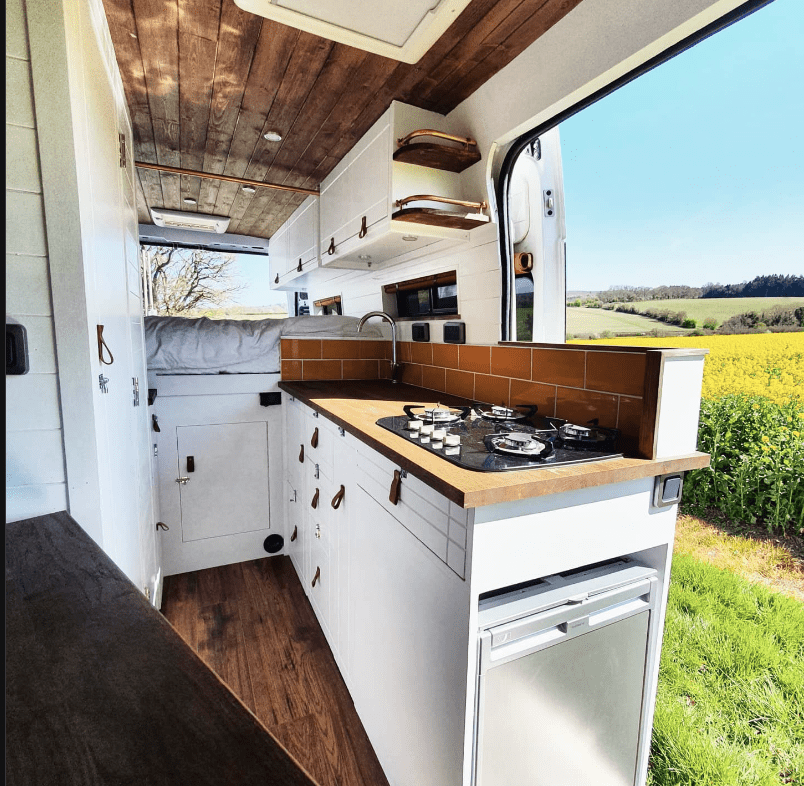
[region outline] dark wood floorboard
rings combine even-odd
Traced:
[[[388,786],[324,636],[288,557],[274,557],[167,577],[163,593],[163,614],[200,657],[233,691],[322,786]]]

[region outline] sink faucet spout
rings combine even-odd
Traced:
[[[392,345],[392,359],[391,380],[393,384],[398,382],[397,376],[401,370],[401,365],[397,360],[397,341],[396,324],[393,318],[385,312],[381,311],[373,311],[364,315],[359,321],[357,327],[357,332],[360,333],[368,319],[374,317],[378,317],[389,323],[391,327]]]

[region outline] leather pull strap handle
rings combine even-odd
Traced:
[[[390,489],[389,500],[392,504],[397,505],[400,498],[401,478],[401,474],[399,470],[394,470],[394,474]]]
[[[320,578],[320,567],[317,567],[311,586],[314,587]]]
[[[303,442],[300,446],[299,462],[304,464],[304,447]]]
[[[310,443],[313,448],[317,448],[318,444],[319,434],[319,430],[317,426],[314,430]]]
[[[345,495],[345,486],[341,484],[340,489],[332,499],[331,504],[334,509],[338,509]]]
[[[367,232],[367,217],[363,216],[362,218],[360,232],[359,230],[358,237],[361,239],[366,236]]]
[[[297,538],[298,534],[298,530],[297,526],[294,526],[294,529],[289,541],[294,542]]]
[[[104,336],[103,338],[104,325],[97,325],[97,337],[99,360],[101,364],[110,365],[115,361],[112,353],[105,341]]]
[[[311,502],[311,508],[316,509],[318,505],[319,500],[320,490],[316,487],[315,493]]]
[[[334,237],[331,237],[331,242],[327,250],[328,255],[334,255],[335,251],[335,242]]]

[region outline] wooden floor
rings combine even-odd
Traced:
[[[167,577],[164,584],[162,611],[174,628],[322,786],[388,786],[324,636],[288,557],[274,557]]]

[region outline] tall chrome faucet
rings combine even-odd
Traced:
[[[385,312],[379,311],[373,311],[364,315],[359,321],[357,327],[357,332],[360,333],[367,320],[372,317],[378,317],[391,324],[392,344],[392,357],[391,380],[394,384],[398,382],[397,376],[401,370],[401,365],[397,360],[397,343],[396,324],[393,318]]]

